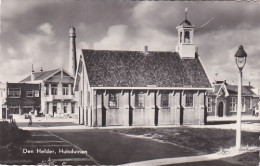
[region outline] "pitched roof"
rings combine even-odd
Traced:
[[[35,80],[43,80],[53,74],[59,70],[61,69],[54,69],[56,70],[51,70],[39,72],[35,72]],[[19,82],[24,82],[31,81],[31,75],[30,75],[21,81]]]
[[[187,27],[193,27],[194,26],[189,20],[185,19],[180,25],[180,26]]]
[[[154,85],[158,87],[184,87],[207,88],[212,87],[208,79],[201,63],[198,58],[192,59],[181,59],[178,53],[174,52],[148,52],[148,54],[138,51],[125,51],[91,50],[87,50],[82,50],[85,61],[86,67],[88,74],[90,86],[119,87],[146,87],[150,85]]]
[[[238,92],[238,87],[237,85],[233,85],[225,84],[225,85],[229,94],[237,94]],[[252,90],[253,87],[251,86],[242,86],[242,95],[255,95],[255,94]],[[208,94],[213,95],[214,95],[219,92],[219,90],[222,84],[224,84],[224,83],[220,84],[215,84],[213,85],[215,90],[214,89],[214,93],[213,91],[208,91]]]

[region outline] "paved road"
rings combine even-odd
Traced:
[[[129,137],[121,134],[115,133],[110,130],[103,130],[100,129],[96,130],[64,130],[60,131],[54,130],[49,131],[65,139],[79,147],[84,150],[87,150],[89,155],[90,155],[101,164],[110,164],[114,165],[127,163],[148,160],[163,158],[198,155],[197,153],[183,148],[177,147],[173,145],[164,143],[160,143],[149,139],[137,138]]]

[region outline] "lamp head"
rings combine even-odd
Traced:
[[[240,45],[238,50],[237,51],[235,55],[236,63],[239,69],[242,70],[246,62],[247,54],[244,50],[242,45]]]

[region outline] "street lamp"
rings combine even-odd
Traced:
[[[236,133],[236,150],[239,151],[241,146],[241,120],[242,102],[241,103],[242,95],[242,70],[245,65],[247,56],[246,52],[244,50],[242,44],[237,51],[235,55],[236,63],[238,67],[239,71],[238,88],[238,96],[237,113],[237,124]]]

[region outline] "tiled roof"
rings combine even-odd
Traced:
[[[230,95],[231,94],[237,94],[238,92],[238,86],[236,85],[226,85],[227,89]],[[253,87],[249,86],[243,86],[242,89],[242,95],[254,95],[255,93],[250,89]]]
[[[225,84],[226,87],[229,94],[237,94],[238,92],[238,87],[237,85],[233,85]],[[242,89],[242,95],[255,95],[255,94],[251,89],[254,87],[250,86],[243,86]],[[208,92],[209,95],[216,95],[219,91],[220,88],[223,83],[221,84],[215,84],[213,85],[215,90],[214,92],[210,90]]]
[[[90,86],[119,87],[146,87],[150,85],[161,87],[184,87],[207,88],[212,87],[208,79],[201,63],[198,58],[192,59],[181,59],[178,53],[174,52],[150,52],[146,55],[144,52],[136,51],[119,51],[97,50],[82,50],[84,57],[87,70],[89,78]]]
[[[54,70],[45,71],[39,72],[35,72],[35,80],[43,80],[53,74],[59,70],[61,69],[56,69]],[[30,75],[21,81],[19,82],[24,82],[31,81],[31,75]]]

